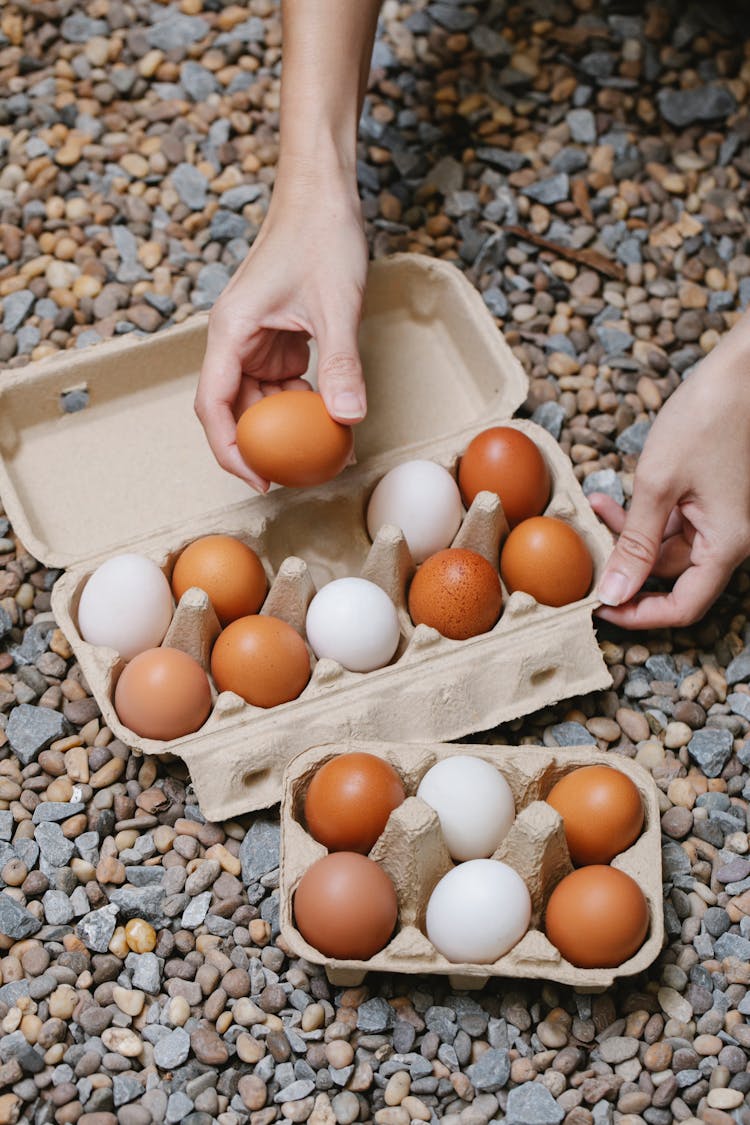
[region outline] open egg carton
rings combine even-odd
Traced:
[[[543,979],[590,990],[604,990],[617,978],[630,976],[647,968],[659,954],[664,938],[661,868],[661,831],[657,789],[650,775],[633,760],[595,751],[589,746],[551,750],[539,747],[494,746],[367,742],[314,747],[295,758],[285,770],[281,811],[280,914],[282,936],[298,956],[325,966],[330,981],[337,986],[357,986],[369,971],[447,975],[454,989],[479,989],[492,977]],[[391,813],[384,830],[369,854],[390,876],[398,897],[398,920],[390,944],[368,960],[330,960],[306,942],[294,925],[293,895],[305,871],[328,851],[308,833],[303,819],[306,790],[317,769],[333,757],[351,751],[366,752],[387,760],[401,776],[407,799]],[[481,758],[497,767],[511,787],[517,814],[508,834],[492,857],[514,868],[529,888],[532,905],[531,923],[524,937],[505,955],[491,964],[452,963],[437,951],[425,934],[425,912],[433,888],[454,865],[444,842],[437,813],[415,794],[423,775],[437,762],[454,754]],[[642,946],[630,959],[615,968],[581,969],[566,961],[545,936],[542,923],[548,899],[558,882],[572,871],[561,816],[544,800],[552,788],[568,771],[598,763],[625,773],[638,788],[644,808],[644,827],[634,845],[614,858],[611,865],[634,878],[647,898],[650,928]]]
[[[0,493],[17,535],[29,551],[48,565],[68,568],[53,589],[52,605],[106,721],[116,735],[142,753],[176,753],[187,762],[203,813],[217,820],[277,803],[285,764],[307,747],[346,738],[396,740],[449,740],[490,728],[559,700],[609,685],[611,681],[599,651],[591,621],[596,585],[611,547],[609,534],[592,514],[567,457],[544,428],[510,417],[527,396],[527,378],[498,331],[480,296],[454,266],[415,255],[402,255],[371,265],[360,339],[369,397],[368,418],[355,430],[356,463],[326,485],[304,490],[274,488],[262,497],[217,467],[191,407],[207,338],[204,314],[146,340],[119,339],[7,372],[0,386]],[[397,604],[402,630],[400,646],[388,667],[364,674],[347,672],[330,659],[314,660],[309,684],[297,699],[267,710],[252,707],[231,692],[215,696],[212,714],[197,733],[165,743],[144,739],[120,724],[111,699],[123,663],[115,651],[84,643],[77,628],[77,604],[88,576],[107,558],[129,550],[155,559],[169,578],[178,553],[194,539],[213,532],[237,536],[259,553],[271,585],[262,611],[284,618],[304,636],[305,611],[315,591],[334,578],[359,574],[380,584]],[[426,625],[412,626],[406,607],[406,592],[414,567],[402,535],[396,528],[383,528],[373,545],[366,532],[366,502],[380,478],[401,461],[426,457],[453,471],[473,435],[500,422],[519,427],[537,442],[551,471],[552,493],[546,512],[575,524],[595,560],[591,594],[561,609],[542,606],[524,593],[504,594],[504,610],[494,630],[466,641],[450,641]],[[184,595],[163,643],[186,650],[207,668],[219,625],[204,594],[194,589]],[[478,550],[495,566],[507,526],[497,497],[483,492],[466,515],[454,544]]]

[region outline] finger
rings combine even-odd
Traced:
[[[595,492],[588,495],[588,500],[593,511],[606,525],[614,534],[619,535],[625,522],[626,514],[624,508],[612,497],[604,493]]]
[[[195,399],[195,411],[204,428],[210,446],[219,465],[262,493],[268,490],[268,483],[248,468],[241,456],[236,444],[236,423],[233,411],[234,403],[241,384],[241,361],[238,351],[229,338],[210,333]]]
[[[603,607],[596,611],[599,617],[624,628],[644,630],[669,627],[684,627],[701,619],[722,591],[731,573],[731,568],[724,564],[713,562],[689,568],[679,577],[672,590],[666,594],[644,594],[619,607]]]
[[[589,494],[588,498],[591,508],[614,534],[619,535],[625,523],[626,517],[626,511],[616,500],[607,494],[597,492]],[[679,508],[675,507],[671,511],[664,529],[664,539],[682,532],[684,525],[684,520]]]
[[[357,339],[359,312],[346,313],[341,308],[331,323],[326,323],[318,335],[318,386],[328,411],[334,419],[345,424],[357,423],[365,417],[367,407],[365,386]]]
[[[673,506],[673,499],[669,490],[657,488],[650,480],[646,483],[636,479],[631,506],[627,512],[617,541],[599,584],[598,595],[603,604],[609,606],[619,606],[633,598],[651,572],[659,553],[665,527]]]
[[[264,393],[261,386],[255,378],[243,377],[237,397],[234,404],[233,413],[237,421],[247,409],[264,396]]]

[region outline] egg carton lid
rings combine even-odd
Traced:
[[[260,515],[264,498],[218,467],[192,408],[206,341],[207,314],[198,314],[147,339],[131,335],[54,356],[4,373],[0,390],[0,497],[24,547],[45,564],[60,567],[87,561],[93,563],[119,551],[132,550],[221,513]],[[368,385],[369,414],[355,432],[355,448],[359,463],[374,463],[399,449],[404,460],[417,455],[419,446],[457,432],[478,420],[487,424],[509,418],[525,399],[528,385],[523,369],[503,339],[481,296],[456,266],[411,253],[371,263],[359,342]]]

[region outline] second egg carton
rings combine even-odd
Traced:
[[[280,915],[282,936],[296,955],[325,966],[331,983],[344,987],[360,985],[368,971],[446,975],[454,989],[479,989],[492,977],[542,979],[589,990],[604,990],[618,978],[631,976],[647,968],[660,953],[664,939],[661,867],[661,836],[658,794],[652,778],[642,767],[628,759],[582,747],[551,750],[539,747],[494,746],[491,751],[478,745],[349,743],[312,748],[294,759],[285,771],[281,813]],[[399,912],[395,932],[387,946],[368,960],[333,960],[325,957],[302,937],[294,924],[294,893],[305,871],[328,851],[308,833],[304,820],[304,797],[314,774],[327,760],[351,751],[366,752],[387,760],[401,776],[408,797],[392,812],[384,830],[368,854],[389,874],[397,893]],[[516,807],[516,820],[492,857],[513,867],[528,886],[532,904],[531,924],[525,935],[509,952],[492,964],[452,963],[439,953],[425,935],[425,915],[431,891],[454,864],[447,850],[436,812],[415,795],[423,775],[437,762],[457,754],[478,757],[494,765],[510,784]],[[648,903],[649,929],[643,945],[629,960],[614,968],[582,969],[567,962],[543,933],[543,915],[551,892],[572,869],[560,815],[544,800],[552,788],[568,772],[595,763],[623,772],[638,788],[644,808],[644,829],[632,846],[612,860],[612,865],[632,877],[642,889]]]

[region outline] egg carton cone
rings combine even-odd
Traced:
[[[606,990],[616,979],[640,973],[656,959],[664,943],[660,817],[657,788],[649,773],[632,760],[583,747],[551,749],[539,747],[483,746],[472,744],[349,742],[312,748],[295,758],[285,770],[281,809],[280,918],[283,938],[296,955],[323,966],[331,983],[341,987],[358,986],[370,971],[448,976],[453,989],[481,989],[491,977],[543,979],[591,991]],[[307,832],[304,817],[305,794],[314,774],[327,760],[350,751],[366,752],[388,761],[401,776],[407,799],[391,813],[385,828],[368,855],[389,874],[398,895],[398,920],[390,943],[368,960],[330,960],[309,944],[295,927],[293,896],[306,869],[329,852]],[[457,754],[480,758],[495,765],[511,786],[516,810],[515,821],[492,857],[514,868],[528,886],[532,905],[530,926],[518,944],[492,964],[453,963],[440,954],[425,935],[425,915],[430,895],[441,878],[453,867],[435,811],[415,794],[423,775],[437,762]],[[581,969],[566,961],[547,938],[542,927],[546,905],[555,886],[573,870],[560,815],[544,800],[552,788],[568,772],[591,764],[602,764],[628,775],[639,791],[644,809],[644,829],[631,847],[614,858],[611,865],[631,876],[641,888],[648,903],[649,929],[643,945],[630,959],[615,968]]]
[[[52,607],[111,730],[138,753],[173,753],[186,760],[204,816],[218,820],[278,803],[284,766],[306,747],[349,738],[395,741],[453,740],[503,723],[560,700],[611,684],[593,629],[594,590],[611,548],[610,535],[593,515],[567,457],[546,429],[511,417],[527,396],[527,378],[494,323],[480,295],[453,265],[416,255],[401,255],[371,265],[360,337],[369,401],[368,418],[354,431],[357,462],[325,485],[303,490],[277,487],[260,496],[216,465],[192,406],[206,341],[205,314],[146,339],[121,338],[5,372],[0,389],[0,494],[19,540],[37,559],[64,570],[52,592]],[[78,630],[77,611],[83,586],[97,566],[114,555],[134,551],[157,561],[169,579],[180,550],[202,535],[234,535],[258,552],[270,583],[263,611],[288,621],[304,637],[305,612],[315,591],[335,578],[361,575],[379,584],[395,600],[401,624],[401,641],[390,665],[370,673],[353,673],[311,652],[311,679],[298,699],[265,711],[247,704],[236,694],[215,692],[212,713],[199,732],[167,742],[144,739],[120,723],[111,700],[123,663],[115,651],[85,643]],[[592,593],[563,608],[544,607],[525,594],[504,592],[504,610],[494,630],[466,641],[451,641],[409,619],[405,598],[414,566],[400,530],[385,526],[372,544],[364,520],[369,497],[384,473],[404,461],[430,458],[455,474],[459,458],[474,435],[501,422],[523,430],[537,443],[551,472],[552,494],[545,512],[572,523],[582,535],[595,561]],[[186,592],[163,643],[187,651],[207,668],[218,622],[204,594]],[[496,495],[477,495],[454,540],[481,553],[496,567],[507,524]],[[71,389],[78,409],[68,413]],[[308,376],[315,383],[315,355]]]

